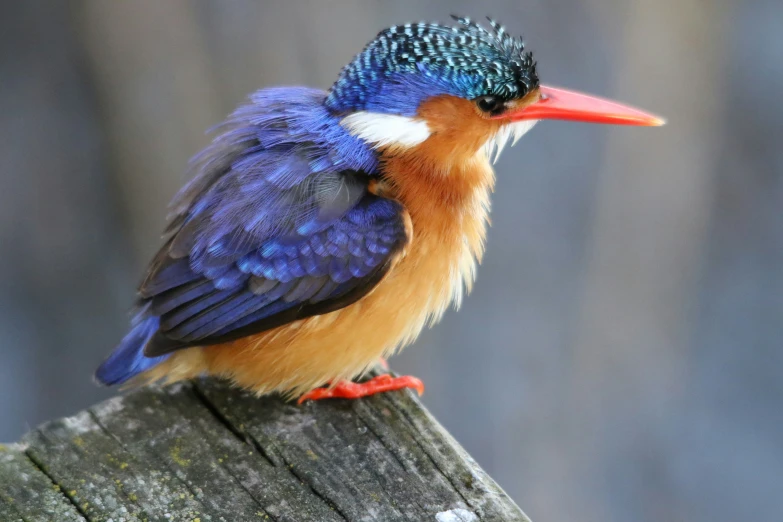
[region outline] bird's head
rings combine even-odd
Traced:
[[[515,141],[541,119],[556,119],[637,125],[661,125],[663,120],[632,108],[590,96],[541,85],[531,53],[525,52],[522,40],[508,34],[502,26],[490,19],[490,28],[485,28],[468,18],[455,18],[457,24],[453,27],[429,23],[420,23],[394,26],[381,32],[343,70],[329,92],[325,103],[332,112],[340,115],[342,125],[351,133],[377,148],[408,149],[428,143],[428,150],[437,150],[452,158],[484,151],[499,153],[510,137]]]

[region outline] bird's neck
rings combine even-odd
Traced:
[[[467,214],[481,214],[474,208],[476,204],[488,205],[488,197],[494,186],[495,175],[484,149],[480,147],[454,150],[453,145],[446,140],[435,140],[431,139],[419,146],[404,151],[386,155],[382,154],[382,178],[390,190],[388,196],[398,200],[406,207],[414,221],[437,215],[456,218]]]
[[[419,250],[423,256],[434,255],[449,257],[460,265],[459,269],[469,289],[472,280],[472,268],[483,256],[485,234],[489,208],[489,197],[494,184],[495,175],[484,151],[462,156],[441,156],[441,161],[435,161],[439,156],[431,151],[413,149],[409,152],[389,156],[383,159],[383,182],[387,190],[386,196],[400,201],[409,213],[413,228],[412,249]]]

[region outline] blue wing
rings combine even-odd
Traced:
[[[159,329],[146,345],[146,356],[157,356],[187,346],[219,343],[268,329],[298,319],[339,309],[359,299],[377,284],[389,268],[394,256],[406,243],[406,232],[399,203],[367,194],[343,215],[324,228],[305,235],[274,238],[257,245],[237,240],[237,245],[244,244],[247,252],[237,257],[236,250],[220,249],[215,252],[195,250],[190,256],[178,259],[170,256],[174,242],[167,248],[166,259],[152,273],[141,289],[142,296],[150,302],[149,313],[159,317]]]
[[[257,92],[251,104],[237,110],[228,120],[221,134],[192,162],[196,175],[174,200],[164,248],[156,255],[140,288],[141,307],[135,322],[144,335],[132,330],[114,354],[115,366],[133,364],[147,368],[138,350],[150,359],[187,346],[220,343],[349,305],[370,291],[382,278],[408,240],[403,207],[397,202],[371,194],[367,187],[377,168],[375,156],[364,144],[344,132],[337,119],[323,107],[323,92],[300,89],[276,89]],[[127,379],[128,368],[104,374],[122,374],[120,379],[103,379],[98,371],[99,380],[117,382]]]

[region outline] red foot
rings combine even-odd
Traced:
[[[356,383],[348,381],[341,381],[331,388],[317,388],[305,394],[298,399],[298,405],[308,400],[318,400],[330,398],[338,398],[355,399],[376,394],[378,393],[397,390],[405,388],[414,388],[421,396],[424,391],[424,385],[422,381],[416,377],[410,376],[393,377],[387,373],[373,378],[368,381],[361,383]]]

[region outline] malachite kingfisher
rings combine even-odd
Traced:
[[[405,387],[424,389],[418,378],[383,376],[361,383],[352,383],[380,359],[413,342],[425,325],[437,323],[449,305],[459,306],[465,293],[471,289],[483,252],[494,173],[490,163],[512,137],[514,142],[542,118],[646,126],[662,125],[662,119],[614,102],[540,84],[534,60],[521,41],[491,19],[487,28],[469,19],[456,17],[454,27],[427,22],[394,26],[382,31],[344,68],[328,92],[306,87],[281,87],[258,90],[217,128],[215,140],[190,161],[191,179],[173,199],[163,245],[150,264],[138,291],[138,300],[130,331],[95,373],[98,381],[107,385],[159,381],[171,382],[203,375],[217,375],[258,394],[276,392],[302,400],[335,397],[353,398]]]

